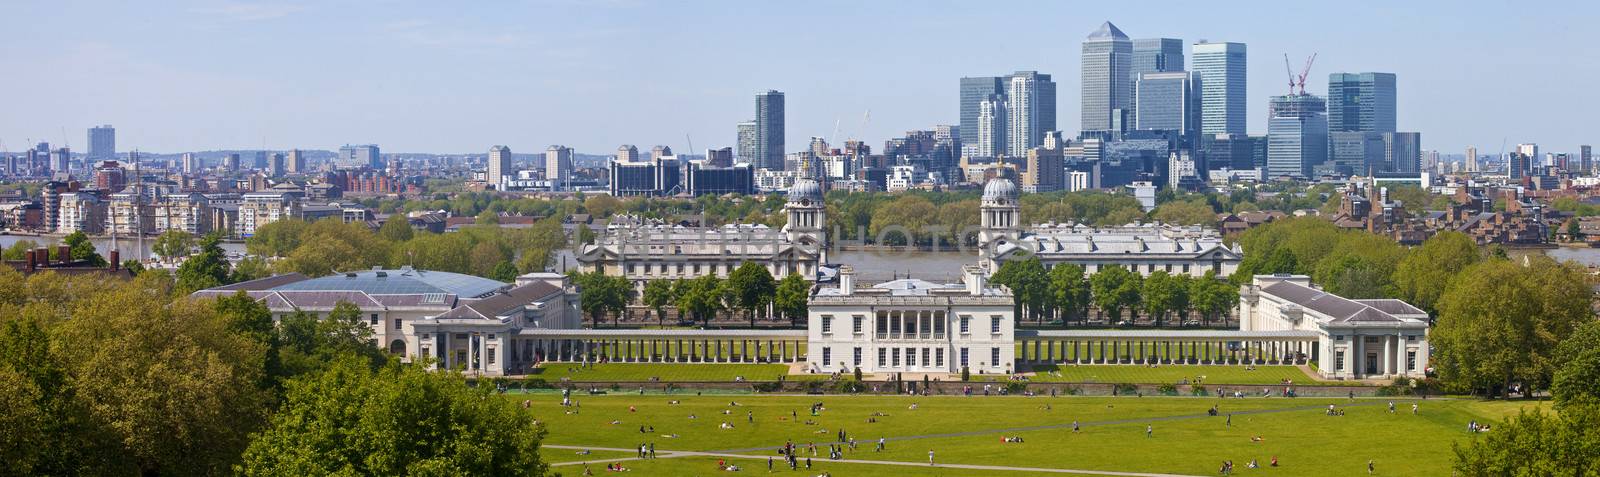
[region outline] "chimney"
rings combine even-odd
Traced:
[[[57,252],[61,265],[65,265],[71,262],[70,250],[70,246],[63,244],[58,245]]]
[[[984,274],[984,270],[980,267],[975,265],[967,265],[962,267],[964,276],[963,280],[966,286],[968,293],[973,296],[979,296],[983,295],[986,287],[986,278]]]
[[[838,270],[839,276],[839,288],[841,295],[848,296],[853,295],[855,287],[853,272],[853,267],[849,265],[841,265]]]
[[[34,250],[26,250],[24,256],[26,271],[30,273],[35,272],[37,264]]]
[[[111,271],[115,272],[120,270],[120,255],[118,250],[112,249],[108,254],[109,267]]]

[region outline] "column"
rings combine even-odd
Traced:
[[[1394,361],[1393,357],[1394,349],[1393,336],[1384,336],[1383,341],[1384,347],[1383,354],[1380,358],[1380,372],[1386,375],[1393,375],[1393,368]]]

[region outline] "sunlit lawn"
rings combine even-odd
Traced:
[[[1352,475],[1365,472],[1365,461],[1375,459],[1380,475],[1449,475],[1450,443],[1470,437],[1463,430],[1469,420],[1490,421],[1531,403],[1421,400],[1421,415],[1412,416],[1408,401],[1398,401],[1399,413],[1388,414],[1381,400],[1357,400],[1341,418],[1323,415],[1326,404],[1351,405],[1350,400],[1334,398],[1146,398],[898,396],[672,396],[658,395],[579,396],[579,408],[562,408],[554,395],[515,396],[511,399],[532,399],[534,408],[549,430],[547,444],[626,448],[653,441],[660,450],[734,451],[763,457],[787,440],[819,444],[819,463],[841,427],[859,440],[859,449],[846,458],[925,462],[928,449],[935,450],[941,462],[1008,466],[1212,475],[1224,459],[1232,459],[1241,474],[1249,460],[1256,459],[1264,466],[1276,454],[1282,466],[1260,472],[1282,475]],[[680,463],[630,461],[628,465],[655,475],[710,475],[712,460],[695,457]],[[1006,429],[1056,425],[1069,426],[1075,419],[1085,426],[1077,435],[1066,428],[1036,430]],[[901,437],[976,431],[973,435],[894,440]],[[878,437],[890,437],[887,452],[871,451]],[[887,465],[864,469],[876,474],[907,470]],[[807,411],[815,401],[827,408],[815,417]],[[1206,418],[1206,409],[1218,404],[1223,415]],[[1002,443],[1002,436],[1022,436],[1025,443]],[[1154,426],[1154,438],[1143,435],[1146,424]],[[851,469],[841,469],[835,475],[860,475]],[[654,431],[639,433],[639,426],[652,426]],[[1233,413],[1232,426],[1223,425],[1228,414]],[[570,476],[582,471],[563,467]],[[1250,415],[1247,411],[1282,411]],[[975,475],[972,471],[945,475]],[[725,421],[734,429],[718,428]]]
[[[1320,381],[1309,375],[1296,366],[1280,365],[1258,365],[1252,370],[1243,365],[1161,365],[1154,367],[1139,365],[1044,365],[1031,368],[1036,374],[1028,379],[1037,382],[1109,383],[1144,383],[1155,384],[1187,382],[1191,384],[1212,385],[1275,385],[1291,379],[1295,384],[1338,385],[1359,385],[1360,383],[1344,381]]]
[[[803,375],[787,376],[790,366],[782,364],[684,363],[614,363],[592,364],[587,367],[577,363],[547,363],[526,377],[532,379],[543,379],[549,382],[558,382],[563,378],[583,382],[646,381],[658,378],[662,383],[675,382],[734,382],[739,376],[748,381],[773,381],[782,376],[789,380],[826,379],[827,375]]]

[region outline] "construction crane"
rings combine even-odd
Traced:
[[[1295,91],[1296,78],[1293,72],[1287,53],[1285,53],[1284,56],[1285,69],[1288,80],[1288,94],[1293,95]]]
[[[1304,94],[1306,81],[1317,54],[1315,52],[1307,58],[1302,69],[1298,74],[1294,73],[1287,54],[1284,55],[1285,68],[1288,76],[1290,95],[1299,94]]]
[[[1304,66],[1298,76],[1298,85],[1300,94],[1305,94],[1305,86],[1308,75],[1318,54],[1314,52],[1306,61]]]

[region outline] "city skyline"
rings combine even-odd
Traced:
[[[1059,128],[1069,136],[1078,132],[1080,41],[1097,26],[1109,20],[1133,38],[1181,39],[1193,70],[1193,45],[1202,40],[1249,44],[1248,133],[1265,134],[1267,98],[1284,93],[1283,53],[1295,58],[1319,53],[1306,90],[1326,97],[1328,72],[1383,71],[1398,75],[1400,129],[1427,134],[1426,148],[1457,155],[1469,145],[1494,155],[1498,142],[1541,144],[1547,151],[1570,152],[1592,141],[1580,118],[1600,94],[1580,84],[1597,66],[1561,60],[1582,51],[1582,25],[1597,12],[1594,4],[1570,3],[1559,18],[1532,18],[1506,4],[1475,4],[1444,9],[1379,3],[1325,14],[1318,22],[1286,21],[1296,14],[1241,4],[1222,9],[1175,3],[1143,9],[1033,4],[1037,25],[985,21],[1004,15],[965,4],[919,9],[904,22],[873,22],[902,12],[888,5],[755,5],[723,10],[699,3],[675,7],[621,3],[448,7],[402,2],[352,24],[344,13],[362,10],[346,4],[307,5],[200,1],[159,9],[100,2],[16,5],[17,35],[0,49],[16,63],[57,74],[12,76],[10,109],[29,112],[0,118],[0,140],[12,154],[42,140],[86,151],[83,131],[98,124],[116,124],[118,149],[175,152],[220,149],[337,149],[338,145],[376,143],[393,152],[477,153],[496,143],[527,151],[564,143],[583,153],[604,154],[625,143],[736,147],[735,123],[750,119],[750,95],[770,88],[787,93],[785,143],[797,147],[813,136],[878,144],[908,131],[959,123],[958,78],[1027,69],[1057,77]],[[724,36],[745,36],[755,28],[731,20],[754,16],[833,22],[815,31],[729,43]],[[644,25],[694,20],[723,23],[728,28],[641,37]],[[952,41],[937,49],[925,48],[953,25],[1004,40],[981,47]],[[848,75],[797,74],[796,64],[843,64],[866,58],[873,67]],[[1474,75],[1459,81],[1462,64],[1534,72],[1527,75]],[[501,74],[485,77],[450,72],[495,63]],[[567,18],[531,29],[524,18]],[[368,75],[328,75],[335,68],[366,70]],[[1563,109],[1532,109],[1531,105],[1571,106]],[[830,32],[856,31],[848,40]]]

